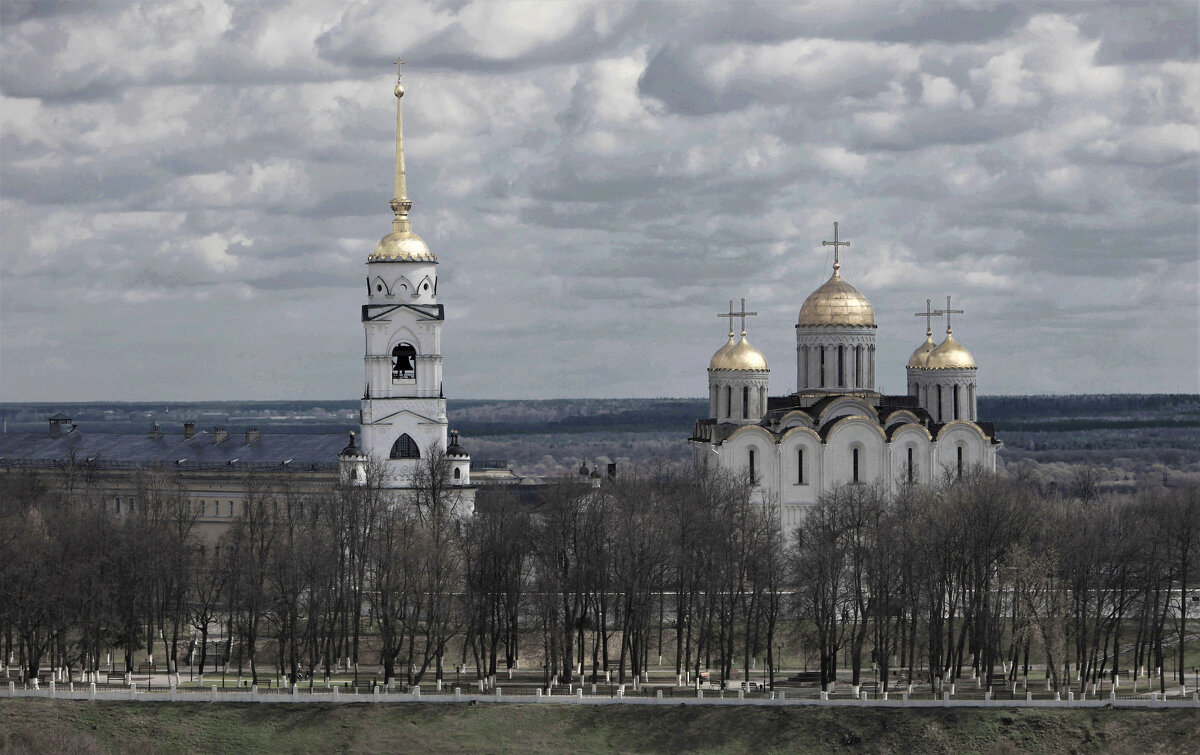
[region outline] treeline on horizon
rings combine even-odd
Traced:
[[[524,660],[544,661],[545,682],[595,681],[611,664],[619,682],[639,677],[654,655],[672,657],[678,674],[747,678],[761,659],[773,684],[779,645],[801,643],[813,653],[823,689],[848,665],[854,685],[874,662],[885,691],[893,675],[940,690],[971,673],[988,684],[1013,684],[1039,666],[1057,689],[1093,684],[1136,669],[1158,669],[1159,688],[1187,673],[1190,602],[1200,570],[1200,484],[1151,488],[1125,494],[1101,494],[1094,469],[1079,469],[1070,488],[1046,492],[1019,474],[970,473],[931,485],[903,485],[893,494],[872,485],[845,485],[829,492],[786,534],[774,506],[756,501],[752,481],[678,464],[628,470],[596,488],[576,475],[542,487],[532,507],[505,493],[468,517],[444,456],[427,455],[399,500],[370,481],[314,493],[289,489],[284,479],[256,478],[245,492],[245,511],[213,547],[197,538],[195,507],[168,475],[143,474],[120,509],[84,469],[66,469],[57,479],[23,471],[0,476],[0,641],[31,678],[46,664],[96,673],[110,649],[123,651],[128,671],[139,654],[166,658],[169,672],[195,656],[203,673],[216,638],[215,663],[295,682],[333,674],[339,665],[381,667],[384,679],[416,684],[469,660],[482,679]]]
[[[449,401],[450,422],[466,437],[505,435],[616,432],[689,432],[695,419],[707,414],[707,399],[676,398],[644,399],[456,399]],[[1062,432],[1096,429],[1112,430],[1163,427],[1200,429],[1200,394],[1099,394],[1077,395],[980,396],[978,400],[979,418],[994,422],[998,430]],[[0,416],[8,419],[13,429],[40,429],[47,417],[60,412],[73,416],[88,432],[139,432],[146,421],[105,419],[108,412],[152,416],[171,432],[170,424],[192,419],[238,422],[230,430],[257,423],[290,431],[333,432],[352,429],[355,425],[330,418],[278,419],[238,417],[241,413],[275,411],[281,414],[358,411],[359,401],[330,401],[111,402],[0,403]]]

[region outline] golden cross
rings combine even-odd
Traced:
[[[957,310],[951,309],[951,296],[947,296],[947,304],[946,309],[937,311],[936,314],[941,315],[946,315],[947,321],[947,334],[952,334],[951,321],[951,314],[963,314],[964,310]]]
[[[850,242],[839,242],[839,222],[834,222],[834,241],[822,241],[822,246],[833,246],[835,255],[833,268],[836,272],[840,268],[839,257],[839,246],[850,246]]]
[[[733,319],[735,316],[733,309],[733,300],[729,300],[729,310],[728,314],[722,313],[718,313],[718,318],[729,318],[729,337],[732,338],[734,334],[733,327]]]
[[[939,316],[940,311],[931,309],[931,300],[927,298],[927,306],[926,311],[914,313],[916,317],[925,317],[927,321],[927,330],[926,332],[927,336],[932,336],[931,323],[932,316]]]
[[[730,317],[731,330],[730,334],[732,337],[732,317],[741,317],[741,333],[744,337],[746,333],[745,321],[747,316],[758,316],[758,312],[749,312],[745,310],[746,299],[741,298],[741,311],[735,313],[732,307],[733,301],[730,302],[730,310],[728,314],[718,314],[718,317]]]

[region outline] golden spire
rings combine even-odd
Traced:
[[[390,202],[390,206],[394,213],[393,232],[411,232],[411,224],[408,214],[412,204],[407,195],[404,150],[403,141],[402,102],[404,91],[402,82],[401,69],[403,62],[399,57],[396,62],[398,68],[397,75],[397,81],[394,91],[397,101],[396,130],[396,146],[394,196]]]

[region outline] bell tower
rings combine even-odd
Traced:
[[[393,212],[392,232],[380,240],[367,260],[366,301],[360,313],[365,332],[365,387],[360,411],[362,453],[381,464],[386,488],[405,488],[430,451],[446,452],[448,429],[442,378],[441,330],[444,323],[444,308],[437,300],[437,259],[423,240],[413,232],[409,215],[412,205],[407,193],[402,123],[402,101],[404,90],[399,72],[394,92],[397,101],[396,130],[395,187],[390,206]],[[469,478],[469,455],[456,445],[458,467],[465,462],[468,475],[461,474],[453,481],[463,485]]]

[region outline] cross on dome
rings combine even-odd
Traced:
[[[946,316],[947,328],[947,335],[952,334],[951,319],[951,314],[964,314],[964,310],[956,310],[951,308],[951,296],[946,296],[947,302],[946,309],[942,310],[938,310],[935,314]]]
[[[731,340],[734,335],[733,326],[733,319],[735,315],[733,308],[733,300],[729,300],[729,309],[728,314],[722,313],[716,314],[720,318],[729,318],[729,336]]]
[[[839,247],[844,246],[849,247],[851,242],[839,242],[839,223],[834,221],[834,239],[832,242],[828,241],[822,241],[823,246],[834,246],[834,261],[833,268],[835,272],[840,269],[839,254]]]
[[[927,306],[926,311],[914,313],[916,317],[925,317],[927,321],[927,325],[926,336],[932,336],[931,322],[932,318],[941,314],[941,310],[933,310],[931,307],[931,300],[927,298]]]
[[[730,310],[728,314],[720,313],[717,317],[730,317],[730,336],[733,336],[732,325],[732,317],[741,317],[741,335],[746,336],[746,317],[753,316],[758,316],[758,312],[749,312],[745,310],[746,299],[742,297],[741,302],[741,310],[735,313],[732,308],[732,301],[730,301]]]

